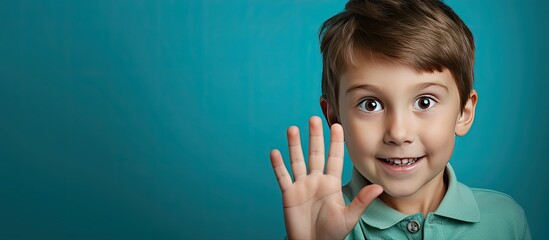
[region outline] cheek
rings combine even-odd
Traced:
[[[380,142],[379,139],[380,134],[379,129],[382,129],[374,123],[366,121],[349,121],[347,122],[342,122],[343,124],[345,136],[345,141],[351,158],[354,158],[354,156],[359,156],[370,155],[377,148],[377,144]]]
[[[454,134],[455,126],[455,120],[448,118],[437,118],[437,121],[424,124],[426,127],[425,131],[423,131],[422,142],[428,149],[429,153],[439,153],[444,155],[449,158],[452,152],[454,146],[455,138]]]

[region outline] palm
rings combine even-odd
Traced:
[[[343,217],[343,210],[345,206],[341,191],[341,180],[335,177],[317,174],[313,174],[296,181],[290,188],[283,192],[283,200],[284,214],[287,219],[301,219],[295,222],[293,229],[288,229],[288,232],[299,231],[303,232],[315,239],[321,236],[328,236],[324,231],[337,235],[344,235],[348,232]],[[312,223],[316,223],[318,227],[312,228]],[[331,223],[326,221],[327,220],[331,221]]]
[[[287,234],[290,239],[342,239],[347,235],[357,222],[359,217],[371,200],[381,193],[381,188],[374,186],[369,186],[370,190],[364,188],[350,206],[345,205],[341,189],[341,175],[343,164],[343,153],[344,149],[343,136],[343,130],[339,124],[332,125],[329,155],[325,174],[324,170],[324,144],[321,121],[318,117],[313,117],[310,122],[309,175],[307,172],[300,143],[299,130],[295,127],[289,127],[288,132],[288,141],[293,174],[296,181],[293,182],[278,151],[274,150],[271,154],[271,161],[280,186],[282,191],[284,212]]]

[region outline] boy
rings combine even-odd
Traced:
[[[507,195],[489,190],[471,189],[457,181],[454,172],[448,162],[452,153],[456,137],[465,135],[473,123],[478,96],[473,87],[474,42],[471,32],[458,16],[445,4],[436,0],[350,0],[343,11],[327,20],[322,26],[320,35],[323,63],[321,108],[331,129],[329,153],[325,169],[323,136],[321,119],[317,117],[310,118],[310,144],[308,173],[305,165],[297,127],[290,127],[287,132],[291,166],[294,177],[293,183],[278,150],[271,151],[271,162],[282,192],[285,223],[288,239],[531,239],[523,209]],[[341,189],[341,179],[344,151],[345,144],[354,167],[351,181]]]

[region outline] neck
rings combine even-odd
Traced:
[[[409,196],[403,197],[393,197],[384,192],[379,198],[386,204],[392,208],[406,215],[414,214],[420,212],[425,216],[430,212],[434,212],[440,204],[447,190],[447,181],[445,175],[446,170],[444,170],[436,176],[430,181],[415,193]]]

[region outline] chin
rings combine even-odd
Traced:
[[[389,184],[390,185],[383,184],[385,185],[382,185],[384,192],[392,197],[399,198],[403,198],[408,197],[413,195],[419,191],[420,187],[414,186],[411,184],[398,184],[398,186],[396,186]]]

